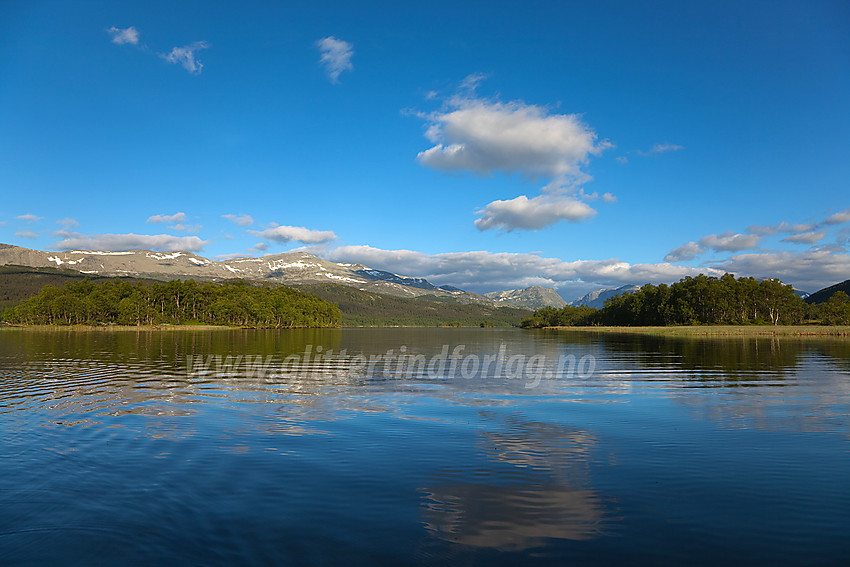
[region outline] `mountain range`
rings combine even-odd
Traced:
[[[584,296],[570,303],[571,306],[587,306],[600,309],[604,306],[605,300],[624,293],[631,293],[640,289],[639,285],[628,284],[617,288],[603,289],[590,292]]]
[[[484,295],[476,294],[449,286],[435,286],[424,278],[409,277],[371,268],[363,264],[331,262],[303,252],[283,253],[254,258],[236,258],[218,262],[184,251],[163,253],[147,250],[119,251],[97,251],[75,250],[60,252],[45,252],[0,243],[0,265],[14,265],[32,267],[57,267],[99,276],[118,276],[148,278],[163,280],[191,278],[202,281],[208,281],[238,278],[292,285],[327,283],[341,284],[369,292],[399,297],[414,297],[429,296],[451,302],[536,309],[547,306],[562,307],[566,302],[552,289],[535,286],[522,290],[513,290]]]
[[[541,307],[548,306],[559,308],[564,307],[567,303],[553,288],[544,288],[540,286],[532,286],[527,288],[485,293],[484,296],[500,303],[532,309],[537,309]]]

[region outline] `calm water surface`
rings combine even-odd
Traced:
[[[850,340],[658,339],[482,329],[353,329],[349,330],[148,332],[0,331],[0,565],[142,565],[457,564],[461,565],[776,564],[847,565],[850,555]]]

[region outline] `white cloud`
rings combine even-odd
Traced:
[[[720,234],[711,234],[700,239],[696,242],[690,241],[672,250],[665,255],[664,260],[670,262],[689,261],[709,250],[724,252],[734,252],[756,247],[760,240],[761,236],[757,234],[737,234],[730,231]]]
[[[511,200],[501,200],[493,201],[477,212],[482,216],[475,220],[475,225],[480,231],[496,228],[508,231],[516,229],[538,230],[562,220],[573,221],[579,221],[597,214],[594,209],[585,203],[567,195],[542,195],[529,199],[524,194]]]
[[[29,213],[27,214],[23,214],[16,217],[19,220],[26,221],[24,222],[31,223],[36,222],[43,219],[45,217],[40,217]]]
[[[249,251],[257,251],[264,252],[268,250],[268,244],[264,242],[259,242],[249,249]]]
[[[316,43],[321,55],[320,62],[324,67],[332,83],[338,83],[340,74],[344,71],[349,71],[353,70],[353,65],[351,59],[354,53],[352,44],[348,42],[330,36],[320,39]]]
[[[590,155],[598,155],[610,144],[597,142],[597,135],[574,114],[550,114],[545,108],[516,101],[505,103],[468,96],[456,96],[449,100],[449,109],[421,116],[428,122],[426,137],[436,145],[418,154],[417,159],[423,165],[441,171],[466,171],[488,176],[496,172],[519,173],[531,178],[542,176],[549,178],[585,178],[580,169]]]
[[[291,242],[295,241],[307,244],[313,244],[334,241],[337,237],[333,231],[327,231],[311,230],[303,227],[285,226],[277,226],[260,231],[250,230],[248,232],[264,239],[281,243]]]
[[[110,40],[114,43],[120,45],[125,44],[138,45],[139,39],[139,33],[134,26],[132,26],[122,29],[123,28],[112,27],[107,30],[112,39]]]
[[[181,223],[177,224],[168,226],[168,228],[174,230],[183,232],[194,233],[198,233],[204,226],[200,224],[194,225],[185,225]]]
[[[15,233],[15,236],[24,238],[33,239],[39,238],[39,234],[36,233],[31,231],[22,230]]]
[[[760,239],[760,235],[748,234],[737,234],[730,232],[709,235],[702,238],[698,241],[702,247],[712,249],[716,251],[739,251],[756,247]]]
[[[606,141],[598,141],[596,133],[575,114],[556,114],[543,107],[518,101],[505,102],[477,97],[474,91],[485,75],[477,74],[468,76],[461,84],[460,93],[448,99],[440,111],[417,115],[426,121],[426,138],[435,145],[417,154],[417,161],[424,166],[444,172],[467,172],[482,176],[518,174],[528,179],[545,178],[548,182],[538,196],[521,195],[513,199],[492,201],[477,212],[482,216],[474,222],[480,230],[495,228],[505,230],[524,229],[537,230],[563,220],[576,221],[593,216],[597,211],[579,200],[592,200],[599,196],[595,193],[585,193],[581,186],[592,179],[582,169],[588,160],[612,145]],[[612,202],[616,199],[609,194],[603,200]]]
[[[776,225],[752,225],[748,227],[747,232],[751,234],[762,236],[772,236],[778,233],[791,233],[791,234],[808,232],[816,230],[820,226],[816,223],[803,223],[791,224],[785,221],[783,221]]]
[[[209,48],[210,46],[206,41],[198,41],[189,45],[181,47],[173,47],[171,52],[167,54],[160,54],[161,57],[170,63],[178,64],[182,65],[185,70],[192,74],[200,74],[204,65],[199,61],[195,59],[195,52],[200,50]]]
[[[749,275],[759,278],[778,278],[784,282],[792,284],[802,290],[813,292],[833,284],[846,280],[850,271],[850,257],[847,253],[828,250],[810,250],[801,253],[780,252],[755,253],[736,255],[721,262],[713,263],[713,267],[743,275]]]
[[[617,201],[617,197],[609,192],[605,192],[602,196],[603,201],[607,202],[612,203]]]
[[[162,224],[167,223],[180,223],[185,222],[187,218],[186,214],[182,212],[179,212],[172,215],[159,214],[155,215],[149,217],[146,222],[153,223],[158,223]]]
[[[816,232],[812,231],[792,235],[782,239],[781,242],[787,242],[807,244],[814,244],[820,241],[827,235],[825,231]]]
[[[79,222],[71,218],[67,217],[56,221],[56,223],[63,227],[66,230],[79,226]]]
[[[113,251],[142,250],[146,249],[171,252],[172,251],[199,251],[210,242],[203,240],[196,236],[175,236],[162,234],[156,235],[120,234],[101,234],[89,235],[65,232],[60,234],[65,237],[53,246],[59,249],[79,249]]]
[[[824,222],[829,225],[847,223],[845,222],[850,222],[850,209],[846,209],[846,210],[836,213],[828,217]]]
[[[643,152],[637,152],[641,155],[645,156],[664,153],[680,151],[685,148],[681,145],[666,143],[656,143],[650,150]]]
[[[219,262],[233,259],[242,258],[249,258],[254,256],[248,254],[242,253],[230,253],[228,254],[224,254],[216,255],[213,259]]]
[[[695,242],[691,241],[670,251],[664,258],[665,261],[670,262],[689,261],[702,254],[706,251],[702,246]]]
[[[250,226],[254,223],[254,219],[250,215],[244,214],[226,214],[221,216],[239,226]]]
[[[710,268],[696,268],[677,266],[669,263],[647,264],[630,264],[614,259],[595,261],[582,260],[567,262],[554,258],[544,258],[535,254],[517,253],[495,253],[479,251],[430,255],[410,250],[384,250],[367,246],[343,246],[328,252],[328,258],[335,261],[361,263],[375,268],[412,276],[424,277],[439,285],[447,284],[475,291],[487,291],[520,288],[536,285],[559,287],[569,287],[578,282],[591,282],[600,286],[617,286],[629,283],[657,283],[677,281],[686,276],[699,274],[722,275],[723,272]]]

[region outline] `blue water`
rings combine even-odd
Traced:
[[[306,564],[479,565],[764,564],[848,565],[850,543],[850,340],[672,340],[484,329],[356,329],[336,331],[39,332],[0,330],[0,563],[11,565],[302,565]],[[404,364],[386,355],[391,350],[431,364]],[[347,357],[315,360],[314,355],[344,352]]]

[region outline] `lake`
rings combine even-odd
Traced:
[[[683,339],[495,329],[408,329],[140,331],[0,331],[0,563],[14,565],[294,565],[317,564],[587,565],[848,564],[850,539],[850,339]]]

